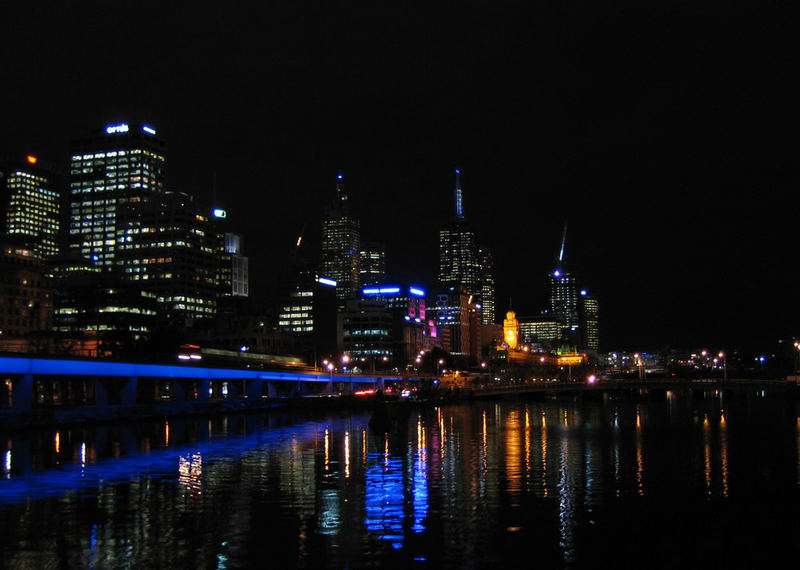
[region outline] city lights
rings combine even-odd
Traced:
[[[112,134],[125,133],[129,131],[129,126],[125,123],[122,123],[114,125],[110,125],[106,127],[105,132],[108,134]]]

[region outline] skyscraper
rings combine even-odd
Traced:
[[[55,186],[55,175],[52,169],[44,167],[38,157],[33,155],[21,156],[6,155],[0,158],[0,213],[3,217],[0,233],[4,233],[12,240],[29,249],[34,256],[42,260],[47,260],[58,254],[58,241],[60,226],[60,195]]]
[[[208,216],[203,215],[191,196],[184,193],[167,191],[143,193],[136,202],[126,205],[128,218],[123,240],[117,244],[116,261],[124,281],[135,281],[141,289],[156,294],[159,315],[163,321],[184,328],[193,327],[194,321],[211,318],[216,314],[217,287],[215,281],[217,270],[216,238]]]
[[[493,257],[491,251],[488,247],[483,246],[479,248],[479,253],[481,262],[480,281],[480,299],[482,307],[481,312],[481,324],[494,324],[495,320],[495,293],[494,266]]]
[[[249,258],[244,255],[244,239],[241,234],[229,231],[227,217],[227,211],[221,208],[213,208],[211,213],[212,229],[216,237],[217,269],[215,280],[217,284],[218,292],[221,297],[249,297]]]
[[[115,265],[118,244],[124,243],[131,237],[128,233],[136,206],[146,194],[164,191],[165,180],[165,143],[151,126],[121,123],[94,130],[88,135],[74,141],[70,164],[69,249],[99,267],[109,269]]]
[[[597,350],[599,343],[598,320],[598,309],[597,300],[590,296],[586,291],[579,288],[577,279],[568,266],[565,260],[565,253],[567,230],[567,225],[565,222],[560,248],[554,268],[550,275],[550,313],[562,326],[562,338],[582,349],[590,349]]]
[[[583,289],[580,292],[580,325],[582,344],[582,348],[597,351],[599,348],[599,309],[597,300],[587,290]]]
[[[321,248],[321,259],[320,274],[327,278],[336,281],[336,296],[342,306],[344,300],[358,296],[360,291],[360,221],[352,217],[349,207],[348,196],[344,188],[343,176],[340,172],[337,176],[336,197],[325,213],[322,223]]]
[[[439,263],[438,280],[443,291],[452,288],[463,288],[467,295],[472,295],[476,298],[480,298],[481,290],[480,278],[482,269],[476,235],[465,219],[463,209],[462,192],[460,182],[460,170],[456,170],[455,203],[454,218],[439,231]]]

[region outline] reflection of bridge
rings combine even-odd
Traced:
[[[681,378],[658,378],[640,379],[606,379],[593,384],[582,382],[554,382],[546,381],[522,383],[487,385],[475,387],[469,390],[471,397],[499,397],[521,395],[595,394],[632,392],[633,393],[656,393],[668,391],[726,391],[785,392],[797,390],[798,383],[792,379],[732,379],[710,378],[689,379]]]
[[[0,357],[0,411],[30,412],[76,408],[83,408],[87,416],[102,409],[143,407],[170,404],[174,410],[197,408],[230,407],[234,404],[249,407],[304,396],[351,395],[363,389],[384,390],[387,385],[406,383],[426,386],[432,383],[432,377],[397,375],[358,375],[289,370],[212,368],[208,367],[20,357]]]

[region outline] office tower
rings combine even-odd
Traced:
[[[482,292],[481,283],[482,266],[477,243],[476,234],[468,224],[464,216],[462,194],[460,182],[460,170],[456,170],[455,203],[455,217],[439,231],[439,263],[438,280],[442,289],[446,291],[456,287],[463,287],[467,294],[473,296],[473,300],[479,300]]]
[[[43,260],[33,247],[28,247],[0,240],[0,300],[0,351],[26,352],[35,348],[35,344],[30,337],[32,333],[39,333],[50,330],[53,312],[52,289]]]
[[[562,323],[552,317],[552,315],[546,314],[542,315],[529,317],[520,317],[520,336],[524,343],[534,345],[544,345],[555,346],[561,337],[562,329]]]
[[[158,302],[156,294],[143,289],[134,281],[121,280],[117,272],[66,271],[56,276],[55,305],[53,329],[74,341],[84,356],[107,356],[133,350],[137,342],[149,336],[157,326]]]
[[[216,314],[217,237],[214,233],[208,216],[203,215],[191,196],[184,193],[167,191],[142,193],[137,201],[126,204],[127,225],[122,234],[124,238],[117,244],[116,261],[123,280],[136,282],[141,289],[155,294],[158,302],[158,312],[163,324],[171,324],[183,328],[193,327],[196,320],[209,319]]]
[[[379,283],[385,279],[386,275],[386,261],[385,244],[376,242],[362,242],[360,250],[360,283],[362,287]]]
[[[336,295],[342,306],[344,300],[357,296],[360,289],[360,222],[350,214],[348,196],[344,189],[343,176],[340,172],[337,177],[336,192],[336,197],[325,213],[322,224],[321,241],[321,259],[320,274],[336,282]]]
[[[569,271],[565,261],[565,250],[567,227],[565,223],[559,254],[556,261],[556,266],[550,274],[550,310],[552,317],[561,322],[563,329],[563,336],[566,340],[575,344],[579,343],[578,333],[580,324],[580,319],[578,301],[578,289],[576,277]]]
[[[474,301],[474,296],[467,293],[464,287],[453,287],[447,292],[437,294],[436,303],[433,309],[436,324],[442,334],[449,337],[449,353],[465,364],[470,364],[477,360],[481,343],[478,310]]]
[[[60,195],[56,188],[56,178],[52,168],[45,167],[37,156],[31,155],[22,156],[4,155],[0,159],[0,213],[2,217],[1,233],[5,233],[8,238],[28,250],[39,259],[48,260],[59,253],[60,207]]]
[[[480,292],[479,296],[481,305],[481,324],[494,324],[495,320],[495,283],[493,274],[494,268],[493,257],[491,251],[488,247],[482,246],[479,250],[479,254],[481,262],[480,279]]]
[[[580,291],[580,315],[581,319],[580,326],[582,342],[582,348],[597,351],[599,348],[599,310],[597,300],[585,289]]]
[[[284,286],[277,304],[277,330],[293,334],[297,340],[292,352],[301,354],[310,362],[317,364],[325,357],[331,356],[336,350],[336,316],[337,312],[336,281],[318,275],[307,268],[300,267]]]
[[[360,299],[348,301],[338,320],[339,342],[342,351],[352,357],[354,363],[364,370],[378,370],[415,364],[420,353],[432,348],[431,336],[435,337],[435,324],[427,320],[425,298],[425,290],[415,285],[378,284],[362,288]]]
[[[244,240],[242,234],[227,231],[227,211],[220,208],[213,208],[211,218],[213,229],[216,236],[217,269],[215,278],[220,297],[249,297],[249,258],[243,254],[244,250]]]
[[[100,268],[111,269],[116,263],[117,246],[128,238],[126,232],[131,224],[136,204],[149,194],[163,191],[165,178],[165,143],[151,126],[120,123],[92,131],[89,135],[73,141],[70,169],[69,249]]]

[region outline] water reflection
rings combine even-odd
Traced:
[[[633,513],[651,527],[654,536],[668,527],[657,522],[678,503],[689,513],[696,500],[713,510],[764,487],[763,470],[786,471],[780,462],[790,457],[791,487],[800,485],[800,420],[794,413],[783,426],[769,407],[762,410],[776,442],[787,429],[790,452],[770,455],[757,471],[751,468],[750,456],[762,441],[749,427],[756,406],[750,402],[731,408],[719,398],[699,402],[668,395],[663,402],[608,400],[601,402],[501,402],[421,409],[383,430],[370,426],[368,414],[313,419],[276,414],[248,415],[20,433],[3,437],[0,517],[14,522],[0,538],[0,546],[10,566],[155,566],[242,567],[268,560],[277,567],[349,567],[401,562],[454,568],[489,566],[535,552],[537,563],[545,567],[578,567],[590,560],[614,561],[613,546]],[[638,535],[643,548],[652,537]],[[711,515],[697,510],[698,521]],[[769,481],[775,493],[778,479]]]

